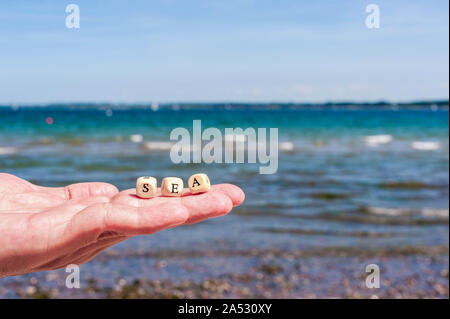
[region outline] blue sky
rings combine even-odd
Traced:
[[[421,99],[448,99],[449,85],[449,1],[301,1],[223,0],[83,1],[1,1],[0,3],[0,103],[105,102],[141,102],[276,101],[316,102],[331,101],[375,101],[379,100],[406,101]],[[369,29],[365,27],[366,5],[376,3],[380,9],[380,29]],[[72,2],[80,7],[80,29],[67,29],[65,7]]]

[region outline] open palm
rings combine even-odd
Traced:
[[[105,183],[81,183],[59,188],[52,188],[37,186],[12,175],[0,173],[0,277],[61,268],[69,264],[81,264],[88,261],[107,248],[133,236],[153,233],[180,225],[196,223],[205,219],[226,214],[234,207],[244,202],[244,194],[239,187],[228,184],[214,185],[208,193],[193,195],[186,190],[182,197],[158,197],[151,199],[141,199],[135,196],[135,188],[119,192],[115,186]]]

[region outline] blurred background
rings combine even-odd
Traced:
[[[129,240],[109,249],[81,268],[81,289],[66,289],[64,269],[0,279],[0,298],[78,298],[82,297],[141,298],[286,297],[290,298],[449,297],[449,100],[448,1],[378,1],[380,28],[366,27],[368,1],[356,1],[311,3],[302,1],[145,1],[78,1],[81,28],[66,28],[66,3],[59,1],[1,1],[0,6],[0,172],[10,173],[40,185],[57,186],[86,181],[103,181],[115,184],[120,190],[134,187],[136,178],[140,175],[189,177],[193,172],[206,172],[214,183],[235,183],[246,192],[246,201],[228,216]],[[257,164],[173,164],[170,159],[170,132],[179,126],[192,130],[192,120],[200,119],[205,128],[279,128],[279,170],[273,175],[259,175]],[[375,263],[381,268],[380,289],[367,289],[365,266]]]

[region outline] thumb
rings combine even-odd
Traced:
[[[44,191],[53,195],[57,195],[65,200],[79,200],[88,199],[92,197],[101,196],[112,197],[118,193],[118,189],[113,185],[108,183],[96,182],[91,182],[87,183],[79,183],[73,184],[63,187],[49,188],[51,187],[39,187],[39,190]]]
[[[92,182],[88,183],[79,183],[70,185],[63,188],[64,193],[67,200],[76,199],[87,199],[91,197],[100,196],[112,197],[118,193],[118,189],[114,185],[106,183],[96,182]]]

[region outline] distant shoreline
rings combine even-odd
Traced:
[[[431,110],[449,110],[449,100],[431,100],[429,101],[420,101],[396,103],[383,101],[377,102],[365,102],[361,103],[355,102],[338,102],[316,103],[290,103],[286,102],[256,103],[237,102],[223,103],[208,103],[204,102],[200,103],[143,103],[87,103],[83,102],[77,103],[61,103],[39,104],[0,104],[0,109],[34,109],[38,108],[61,109],[77,109],[118,110],[141,109],[147,109],[155,111],[160,110]]]

